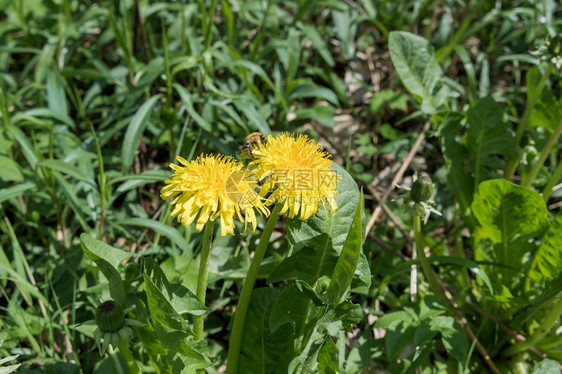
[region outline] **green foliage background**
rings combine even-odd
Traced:
[[[260,233],[238,232],[234,237],[214,238],[207,309],[194,296],[202,235],[170,221],[170,207],[158,197],[176,154],[191,159],[204,152],[237,156],[248,132],[304,131],[330,151],[344,179],[340,186],[340,209],[331,219],[321,212],[306,223],[285,219],[279,224],[263,264],[249,312],[241,365],[249,372],[465,372],[560,372],[562,338],[560,334],[562,236],[559,183],[562,175],[558,137],[561,131],[560,74],[560,4],[554,1],[347,1],[201,0],[190,2],[39,0],[0,0],[0,366],[8,372],[20,363],[19,372],[104,373],[128,369],[118,351],[100,358],[92,340],[93,326],[85,324],[99,303],[110,297],[136,307],[128,316],[146,323],[136,330],[131,349],[143,372],[188,372],[204,366],[216,373],[225,362],[229,321]],[[413,273],[412,209],[400,190],[392,190],[391,180],[428,121],[432,125],[400,184],[409,185],[414,172],[430,174],[436,185],[434,199],[442,217],[433,215],[422,230],[432,267],[452,296],[450,302],[436,296],[420,271]],[[192,342],[191,316],[207,312],[205,343]],[[372,228],[366,224],[385,191],[391,191],[380,218]]]

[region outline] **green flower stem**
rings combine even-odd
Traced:
[[[549,76],[550,76],[552,70],[553,64],[551,63],[547,68],[544,75],[541,78],[537,85],[534,93],[532,97],[527,101],[524,112],[520,121],[517,128],[515,142],[516,150],[526,129],[530,118],[531,113],[537,101],[540,96]],[[505,179],[511,180],[519,163],[520,153],[521,152],[517,151],[514,157],[509,161],[508,165],[504,174]]]
[[[196,295],[204,305],[205,303],[207,285],[208,269],[211,250],[212,238],[214,230],[214,221],[208,221],[205,225],[202,248],[201,252],[197,288]],[[202,340],[204,337],[204,322],[205,314],[197,316],[194,316],[194,332],[197,340]]]
[[[553,190],[553,189],[558,182],[562,176],[562,162],[560,162],[557,167],[555,171],[545,187],[544,188],[542,192],[543,198],[546,204],[547,201],[548,202],[549,197]]]
[[[527,339],[514,345],[502,352],[502,356],[510,356],[516,354],[529,348],[534,345],[541,340],[544,336],[548,334],[553,326],[558,320],[562,312],[562,298],[560,298],[556,304],[551,308],[536,331]]]
[[[125,361],[130,373],[133,374],[141,374],[141,372],[138,366],[137,365],[135,360],[128,346],[128,341],[124,341],[120,339],[118,346],[118,348]]]
[[[227,374],[235,374],[238,370],[238,365],[241,346],[246,316],[254,285],[258,274],[259,268],[265,254],[272,233],[279,218],[279,213],[282,207],[282,204],[276,204],[272,211],[266,224],[253,258],[244,283],[242,289],[234,317],[233,325],[229,341],[229,345],[227,361]]]
[[[521,186],[528,188],[531,186],[536,176],[542,167],[546,159],[550,153],[553,147],[558,140],[559,135],[562,133],[562,122],[560,122],[547,142],[543,148],[541,152],[538,160],[534,163],[532,168],[528,175],[524,176]]]
[[[415,211],[414,216],[414,236],[416,248],[417,256],[420,262],[429,283],[435,294],[440,297],[446,299],[437,279],[437,277],[432,268],[427,257],[426,256],[424,251],[423,240],[421,230],[421,218],[419,213]]]

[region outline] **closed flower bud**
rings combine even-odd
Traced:
[[[103,303],[96,309],[95,316],[95,320],[98,327],[102,332],[117,332],[123,327],[125,319],[123,309],[112,300],[110,300]]]
[[[426,202],[430,199],[433,193],[433,185],[430,178],[426,175],[423,175],[416,179],[413,184],[410,193],[411,198],[415,203]]]

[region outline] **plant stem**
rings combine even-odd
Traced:
[[[263,257],[268,246],[271,235],[279,218],[279,213],[282,207],[282,204],[276,204],[272,211],[266,224],[248,271],[240,296],[234,318],[232,330],[229,341],[229,345],[227,361],[227,374],[233,374],[237,373],[240,352],[246,316],[253,289]]]
[[[419,213],[415,211],[414,216],[414,234],[416,250],[418,258],[430,285],[436,295],[444,299],[446,299],[437,279],[437,277],[432,268],[427,257],[426,256],[424,251],[423,240],[421,230],[421,218]]]
[[[560,122],[547,142],[543,148],[541,152],[538,160],[534,163],[532,168],[528,175],[527,174],[523,179],[521,186],[529,188],[531,186],[536,176],[542,167],[546,159],[550,153],[553,147],[558,140],[559,135],[562,133],[562,122]]]
[[[557,167],[547,184],[544,188],[542,192],[543,198],[546,204],[547,201],[548,202],[549,197],[552,192],[554,187],[558,182],[562,176],[562,162],[560,162]]]
[[[100,219],[98,225],[99,234],[101,240],[103,237],[104,224],[106,216],[105,206],[106,192],[106,179],[104,171],[104,165],[102,152],[98,138],[92,123],[89,121],[90,130],[96,146],[96,148],[99,166],[99,172],[98,179],[100,199]]]
[[[137,365],[133,356],[128,346],[128,342],[120,340],[118,347],[120,352],[123,357],[128,368],[130,373],[133,374],[141,374],[141,372]]]
[[[196,295],[204,305],[206,296],[209,260],[211,251],[212,238],[214,229],[214,221],[210,221],[205,224],[202,248],[201,252],[197,288]],[[194,331],[196,340],[202,340],[204,337],[204,322],[205,314],[202,315],[194,316]]]
[[[557,322],[559,318],[562,313],[562,298],[560,298],[556,304],[552,307],[550,309],[548,313],[545,317],[540,325],[534,333],[534,334],[524,341],[518,343],[505,350],[502,354],[504,356],[510,356],[525,350],[536,344],[538,342],[550,331],[553,325]]]
[[[535,91],[530,99],[527,101],[523,115],[517,128],[515,141],[514,145],[516,149],[516,154],[513,159],[510,160],[504,174],[505,179],[511,180],[519,163],[520,153],[517,148],[526,129],[530,118],[531,113],[534,107],[536,102],[540,96],[548,78],[551,73],[553,65],[551,62],[546,70],[544,75],[541,78],[535,89]]]

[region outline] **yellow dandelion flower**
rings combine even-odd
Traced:
[[[269,135],[266,142],[258,146],[253,152],[254,160],[250,165],[255,166],[256,174],[261,181],[265,179],[260,195],[265,196],[270,193],[267,203],[277,202],[284,205],[280,214],[287,212],[291,219],[299,214],[301,220],[306,220],[317,212],[321,203],[326,211],[326,200],[330,204],[332,212],[338,208],[335,198],[337,194],[337,183],[340,177],[331,168],[330,155],[316,143],[305,135],[284,133],[276,137]]]
[[[257,178],[253,172],[243,168],[243,164],[230,157],[207,155],[199,157],[194,161],[189,162],[178,155],[177,160],[184,166],[169,164],[175,171],[170,180],[165,181],[166,185],[161,189],[161,198],[166,199],[178,195],[171,203],[174,207],[170,217],[175,218],[183,225],[187,226],[196,221],[196,230],[201,231],[206,223],[220,217],[221,227],[221,236],[232,235],[234,231],[234,216],[246,225],[250,223],[255,231],[257,223],[254,209],[261,215],[268,215],[269,212],[263,203],[263,200],[256,191],[257,185]]]

